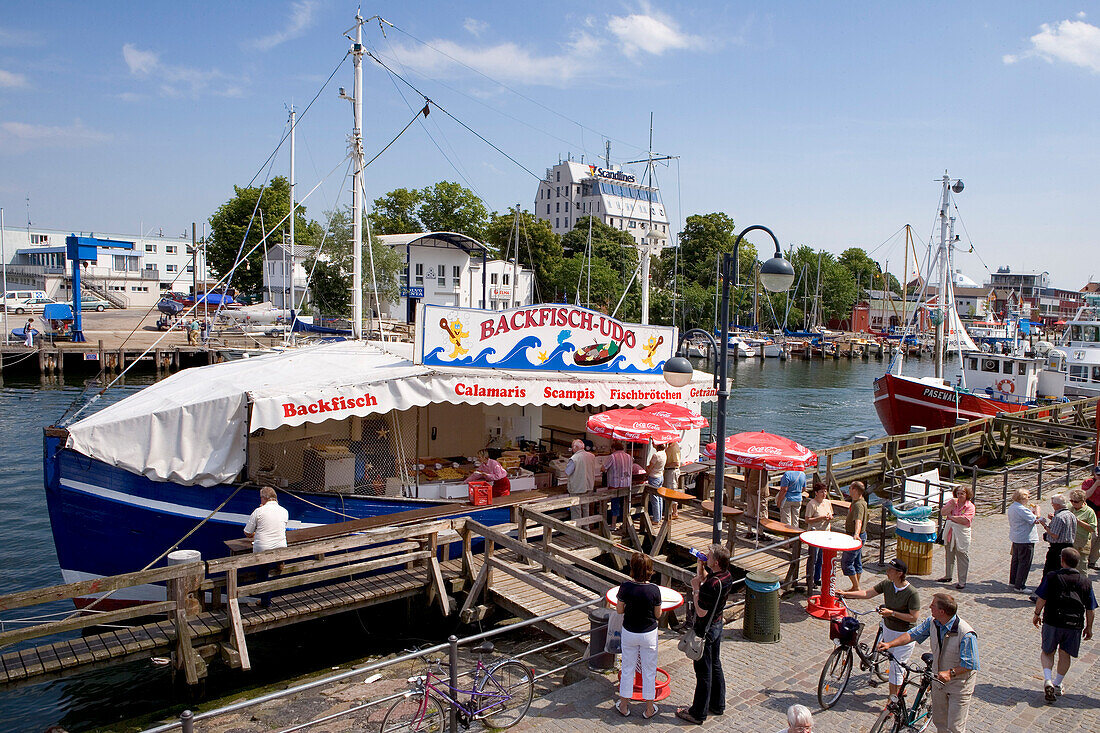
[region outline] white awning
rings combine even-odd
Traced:
[[[97,459],[156,480],[208,486],[232,480],[245,466],[248,433],[256,430],[405,410],[438,402],[469,404],[622,406],[662,401],[696,404],[717,398],[708,374],[697,373],[694,382],[680,389],[667,385],[659,375],[589,374],[537,371],[427,367],[411,362],[411,344],[338,342],[182,371],[70,426],[67,447]]]

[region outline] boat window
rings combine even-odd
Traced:
[[[973,371],[977,371],[978,367],[978,358],[969,358],[969,370]]]
[[[1092,382],[1100,382],[1100,366],[1092,366]]]
[[[982,359],[981,371],[996,373],[1000,371],[1000,365],[998,360],[994,359]]]
[[[1017,373],[1021,375],[1026,373],[1026,362],[1018,362],[1018,368]]]
[[[1072,325],[1070,328],[1070,341],[1081,341],[1081,326],[1077,325]]]
[[[1097,342],[1097,327],[1094,325],[1083,326],[1083,334],[1084,332],[1083,340],[1087,342]]]
[[[1071,365],[1069,368],[1069,379],[1072,381],[1088,381],[1088,367],[1080,365]]]
[[[1014,362],[1010,361],[1004,361],[1002,364],[1002,372],[1006,374],[1013,374],[1013,366]]]

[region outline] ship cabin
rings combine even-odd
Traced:
[[[1034,400],[1040,391],[1040,377],[1042,370],[1042,364],[1034,358],[1020,356],[981,354],[970,353],[963,356],[963,385],[974,393],[1013,403],[1026,403]]]

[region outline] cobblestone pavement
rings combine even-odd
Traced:
[[[1031,624],[1031,603],[1007,584],[1008,560],[1007,521],[1002,515],[980,516],[975,526],[968,588],[959,592],[924,577],[911,578],[921,594],[923,615],[933,592],[947,589],[960,600],[960,613],[978,630],[981,670],[967,730],[998,733],[1100,731],[1100,641],[1083,642],[1082,652],[1066,679],[1067,693],[1053,705],[1044,704],[1039,656],[1040,633]],[[722,651],[727,680],[728,705],[725,716],[708,718],[702,730],[772,732],[785,727],[785,709],[799,702],[814,711],[817,732],[828,733],[869,730],[886,697],[886,686],[869,687],[867,673],[854,673],[846,693],[832,710],[819,711],[815,692],[820,669],[832,648],[826,623],[804,613],[805,595],[790,595],[781,601],[782,641],[774,644],[749,643],[742,637],[739,620],[727,625]],[[519,733],[571,733],[585,728],[626,729],[641,725],[658,732],[693,728],[674,717],[675,707],[689,704],[695,682],[690,662],[676,649],[676,635],[662,631],[658,664],[672,675],[672,691],[655,720],[643,721],[641,704],[635,704],[631,717],[623,719],[611,709],[617,689],[614,675],[584,679],[576,684],[539,691],[528,716],[513,729]],[[390,670],[382,681],[367,686],[359,682],[332,685],[285,700],[275,701],[195,726],[199,731],[232,733],[277,730],[349,708],[400,688],[406,670]],[[344,731],[377,730],[385,705],[308,728],[311,732],[340,733]],[[1037,583],[1046,544],[1039,543],[1030,580]],[[937,545],[931,578],[940,577],[943,567],[942,548]],[[883,579],[875,563],[868,563],[864,585]],[[872,608],[873,601],[855,601],[854,606],[861,610]]]
[[[980,674],[968,724],[968,731],[1010,733],[1043,729],[1049,731],[1100,731],[1100,642],[1085,642],[1066,680],[1067,692],[1055,705],[1044,704],[1042,672],[1039,663],[1040,632],[1031,625],[1031,603],[1007,584],[1008,560],[1007,520],[1001,515],[980,518],[974,529],[972,558],[967,587],[963,592],[931,581],[943,573],[942,547],[936,546],[932,576],[911,578],[921,594],[922,607],[926,607],[932,593],[947,589],[960,601],[960,612],[979,633]],[[744,641],[737,621],[727,627],[721,653],[727,679],[728,706],[725,717],[707,719],[702,729],[769,732],[785,727],[786,706],[800,702],[815,712],[815,730],[825,733],[868,730],[878,715],[886,694],[886,686],[868,687],[868,673],[853,674],[848,690],[833,709],[821,712],[815,695],[818,676],[831,646],[825,622],[809,617],[802,608],[806,597],[792,594],[781,601],[782,640],[774,645]],[[693,689],[692,665],[675,648],[675,637],[668,631],[661,639],[659,663],[672,677],[674,689],[655,720],[642,721],[642,704],[636,704],[627,720],[613,712],[614,681],[585,680],[536,700],[528,717],[514,730],[525,732],[575,731],[597,721],[601,728],[640,725],[659,731],[691,727],[674,717],[675,707],[689,704]],[[1040,541],[1030,581],[1038,583],[1045,544]],[[863,585],[884,578],[871,563]],[[871,608],[873,601],[854,601],[856,609]]]

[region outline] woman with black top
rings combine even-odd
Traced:
[[[691,582],[695,612],[694,631],[705,640],[703,656],[694,663],[696,686],[692,706],[685,708],[679,708],[676,712],[677,717],[692,724],[701,724],[709,714],[721,716],[725,711],[726,693],[724,676],[720,659],[720,646],[723,622],[722,613],[732,585],[729,551],[722,545],[713,545],[708,549],[706,562],[699,561],[696,575]]]
[[[656,693],[655,686],[657,663],[657,619],[660,612],[661,596],[659,586],[648,581],[652,573],[652,560],[644,553],[634,552],[630,564],[630,573],[633,580],[622,583],[618,590],[616,611],[624,615],[621,641],[622,651],[622,667],[619,692],[620,700],[616,708],[617,712],[625,717],[630,714],[629,703],[633,695],[635,670],[641,670],[643,699],[647,702],[643,717],[648,720],[657,714],[658,709],[654,702]]]

